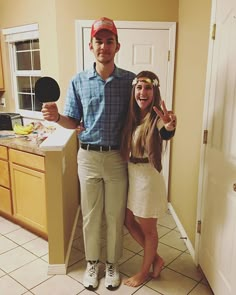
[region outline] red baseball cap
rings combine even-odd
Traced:
[[[107,30],[111,32],[117,36],[117,29],[113,21],[113,20],[110,19],[105,17],[103,17],[95,21],[94,22],[91,29],[91,37],[94,37],[98,31],[99,32],[101,30]]]

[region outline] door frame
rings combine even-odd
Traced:
[[[176,36],[176,22],[160,22],[138,21],[118,21],[114,20],[119,33],[119,29],[131,29],[142,30],[146,29],[155,30],[168,30],[169,34],[169,55],[167,77],[168,77],[167,86],[167,90],[166,94],[165,101],[168,106],[168,108],[172,109],[173,94],[174,86],[174,78],[175,58]],[[83,31],[85,28],[90,29],[94,21],[95,20],[75,20],[76,42],[76,66],[77,72],[84,70],[83,54],[84,50],[84,44],[80,41],[84,39],[83,38]],[[170,144],[167,144],[165,152],[165,161],[163,161],[163,173],[166,183],[167,196],[168,198],[169,178],[169,170],[170,148]]]
[[[209,123],[208,116],[210,108],[209,104],[210,98],[210,86],[212,75],[212,63],[214,51],[214,39],[212,38],[212,34],[214,29],[213,27],[216,22],[216,5],[217,0],[212,0],[211,14],[210,27],[209,37],[208,54],[207,64],[206,81],[204,99],[203,119],[202,130],[202,135],[204,134],[204,130],[208,130],[208,125]],[[206,144],[202,144],[200,150],[200,157],[199,172],[198,185],[197,206],[196,229],[198,226],[198,222],[202,220],[203,216],[203,200],[204,180],[205,162]],[[194,259],[197,266],[199,263],[200,239],[201,237],[197,230],[196,232],[195,237],[195,255]]]

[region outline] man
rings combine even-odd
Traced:
[[[64,115],[59,114],[55,104],[44,105],[42,112],[46,120],[54,121],[66,128],[76,128],[79,132],[80,148],[78,152],[78,173],[81,191],[81,207],[83,218],[83,229],[87,266],[84,277],[83,283],[86,288],[92,290],[97,289],[98,283],[99,261],[101,246],[101,228],[104,215],[105,217],[107,229],[107,251],[105,277],[105,287],[112,290],[120,285],[120,277],[118,267],[118,261],[122,255],[123,225],[126,206],[127,190],[127,164],[122,161],[119,150],[120,146],[121,133],[128,108],[133,78],[135,74],[125,70],[117,68],[114,62],[115,55],[120,48],[116,26],[111,19],[103,17],[95,21],[92,26],[89,47],[96,59],[93,68],[77,74],[71,81],[67,94]]]

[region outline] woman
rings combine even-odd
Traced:
[[[121,146],[121,153],[123,158],[128,161],[129,183],[129,188],[125,222],[127,228],[132,236],[144,249],[144,256],[141,270],[136,274],[125,281],[126,285],[136,287],[145,282],[150,275],[154,278],[158,277],[164,264],[163,260],[157,253],[158,242],[157,223],[158,219],[167,209],[167,203],[164,179],[161,172],[162,168],[161,159],[163,140],[168,140],[174,136],[176,124],[176,115],[171,111],[167,111],[164,101],[161,100],[158,77],[153,73],[149,71],[141,71],[132,82],[133,86],[127,119],[123,134]],[[153,268],[153,273],[149,273],[151,265]]]

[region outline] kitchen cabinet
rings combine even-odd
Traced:
[[[3,70],[2,60],[1,49],[1,43],[0,45],[0,91],[4,91],[4,85]]]
[[[0,211],[4,212],[7,214],[11,215],[12,213],[11,190],[10,189],[10,174],[8,158],[8,150],[6,147],[0,146]]]
[[[43,156],[28,153],[10,148],[9,153],[10,171],[13,202],[13,214],[16,219],[20,221],[34,229],[38,230],[43,233],[47,233],[46,203],[45,174],[45,162],[44,164],[45,157]]]
[[[40,144],[21,138],[8,139],[4,138],[0,138],[0,160],[8,162],[10,178],[10,191],[12,199],[12,215],[8,214],[0,209],[0,214],[20,225],[48,240],[49,244],[48,262],[49,260],[48,274],[63,274],[67,273],[68,258],[71,251],[71,241],[73,238],[80,212],[80,205],[79,184],[77,172],[77,162],[78,140],[76,131],[58,127],[49,137]],[[0,177],[2,180],[1,169],[0,171]],[[6,134],[3,130],[0,134]],[[0,192],[1,197],[4,195]]]

